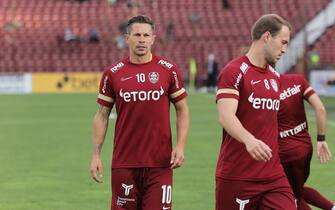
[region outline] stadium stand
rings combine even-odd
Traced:
[[[116,37],[119,33],[118,25],[134,14],[147,14],[156,22],[158,38],[154,50],[157,54],[175,60],[182,70],[184,78],[188,78],[188,62],[191,57],[197,58],[198,66],[198,79],[203,80],[206,76],[206,60],[209,53],[215,53],[218,59],[220,67],[239,53],[240,48],[249,44],[251,40],[249,29],[254,21],[265,12],[277,13],[288,19],[293,25],[295,32],[299,31],[305,24],[327,5],[330,0],[269,0],[267,5],[264,0],[251,1],[247,0],[231,1],[229,9],[223,9],[221,0],[210,0],[206,1],[188,0],[181,1],[177,0],[143,0],[136,10],[128,7],[124,1],[119,1],[114,5],[108,5],[107,0],[88,0],[80,3],[62,0],[0,0],[0,33],[1,37],[0,62],[0,72],[50,72],[63,71],[67,72],[78,71],[101,71],[112,62],[127,55],[127,50],[116,48]],[[321,51],[322,62],[328,64],[333,62],[331,58],[334,54],[334,50],[326,43],[334,29],[334,27],[318,41],[317,48]],[[86,37],[88,32],[91,27],[96,27],[101,36],[99,42],[93,43],[87,42]],[[64,41],[64,33],[67,27],[71,27],[74,33],[80,37],[80,41]],[[173,38],[168,43],[165,39],[167,26],[170,22],[173,26]]]
[[[327,30],[325,34],[324,34],[319,38],[315,44],[316,51],[320,53],[320,63],[322,63],[324,67],[335,67],[334,63],[335,53],[334,47],[335,45],[335,41],[334,37],[335,31],[335,26],[332,26]]]

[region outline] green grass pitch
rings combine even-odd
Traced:
[[[0,210],[108,210],[110,203],[110,168],[114,120],[111,120],[107,137],[103,150],[104,180],[103,184],[96,184],[89,177],[89,167],[91,155],[91,125],[93,116],[97,108],[95,101],[96,94],[36,94],[34,95],[0,95]],[[175,170],[174,176],[173,205],[173,210],[214,210],[214,191],[215,187],[214,174],[217,157],[221,141],[221,130],[218,122],[214,95],[204,94],[191,94],[188,98],[191,114],[191,126],[186,151],[186,161],[182,168]],[[308,184],[316,188],[331,200],[335,202],[335,168],[334,159],[326,165],[319,164],[314,154],[310,177]],[[329,117],[327,139],[335,156],[335,98],[323,98],[329,113]],[[310,112],[309,116],[311,136],[315,138],[315,125],[314,114]],[[174,122],[171,128],[175,129]]]

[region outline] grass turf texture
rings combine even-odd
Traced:
[[[89,167],[91,155],[91,125],[93,116],[97,107],[94,94],[37,94],[35,95],[0,95],[0,161],[1,165],[0,176],[0,210],[104,210],[109,209],[110,201],[110,167],[114,124],[115,120],[111,120],[106,141],[102,153],[104,168],[104,184],[96,184],[89,178]],[[221,130],[218,123],[214,95],[200,94],[191,94],[188,98],[191,114],[191,124],[186,153],[186,162],[182,168],[175,170],[174,176],[173,205],[173,210],[214,210],[214,193],[215,187],[214,174],[217,157],[221,141]],[[330,199],[335,202],[335,167],[334,160],[325,165],[318,164],[315,154],[312,162],[311,175],[308,181],[308,185],[313,186]],[[328,125],[327,139],[335,156],[335,98],[322,98],[327,107],[330,121]],[[314,115],[311,111],[309,115],[310,130],[312,137],[316,137]],[[174,111],[172,111],[173,133],[175,128]]]

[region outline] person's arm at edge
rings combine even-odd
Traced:
[[[326,134],[327,120],[327,113],[325,108],[321,100],[318,95],[315,93],[310,96],[309,96],[307,100],[313,108],[315,112],[316,121],[317,129],[317,134],[320,135],[324,135]],[[317,155],[320,162],[321,163],[325,163],[329,161],[331,157],[332,156],[326,141],[317,141],[317,146],[316,151],[317,149]]]
[[[100,157],[101,150],[104,142],[108,126],[110,111],[111,113],[111,108],[104,106],[100,105],[99,108],[96,113],[93,120],[92,133],[92,157],[90,169],[91,176],[96,182],[100,183],[102,182],[103,170],[102,163]]]
[[[184,150],[187,138],[189,127],[189,109],[187,103],[186,98],[183,99],[175,103],[174,102],[174,106],[176,111],[176,123],[177,143],[171,154],[171,169],[177,168],[181,166],[183,164],[184,158]]]
[[[217,101],[217,105],[220,125],[224,128],[227,133],[235,139],[245,145],[248,152],[252,157],[254,159],[258,161],[267,161],[271,159],[272,155],[272,151],[270,147],[269,147],[263,142],[255,138],[250,132],[245,129],[238,118],[237,119],[236,113],[238,105],[238,100],[231,98],[222,98]]]

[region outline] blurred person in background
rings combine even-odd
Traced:
[[[252,27],[252,43],[246,55],[233,60],[224,67],[218,78],[216,98],[220,124],[223,129],[222,143],[216,170],[216,210],[240,210],[263,209],[279,209],[292,210],[296,209],[295,198],[280,161],[278,152],[279,148],[278,141],[278,126],[277,115],[280,103],[279,98],[279,75],[272,67],[286,51],[290,40],[291,25],[279,15],[269,14],[259,18]]]
[[[88,41],[94,43],[96,43],[100,41],[100,34],[97,28],[93,27],[89,29],[88,34]]]
[[[119,34],[116,36],[115,41],[116,39],[116,44],[119,49],[122,49],[126,47],[125,34],[127,34],[126,29],[127,31],[127,22],[121,22],[118,27],[119,31]]]
[[[218,63],[215,58],[215,55],[212,53],[211,52],[208,56],[207,69],[207,85],[206,83],[207,88],[207,92],[210,92],[215,90],[216,83],[218,71]]]
[[[72,26],[68,26],[65,31],[64,34],[64,41],[69,42],[76,41],[80,41],[80,37],[76,34],[74,33],[72,28],[70,27]]]
[[[222,5],[223,9],[229,9],[230,8],[230,4],[228,0],[222,0]]]
[[[296,197],[297,201],[298,210],[311,210],[307,203],[311,204],[325,210],[335,210],[334,204],[322,196],[314,189],[310,187],[304,186],[309,176],[310,170],[310,166],[313,150],[312,142],[308,130],[308,124],[305,110],[304,99],[312,106],[315,113],[317,129],[316,148],[318,158],[321,164],[329,161],[331,157],[331,153],[325,139],[327,120],[327,114],[323,103],[313,89],[302,75],[296,74],[284,74],[280,76],[281,89],[280,98],[281,103],[278,115],[279,139],[279,155],[286,174]]]
[[[171,42],[173,40],[174,36],[174,25],[172,21],[173,20],[169,20],[169,22],[167,23],[165,35],[165,41],[167,44]]]
[[[155,39],[154,24],[148,16],[137,16],[130,19],[127,24],[127,31],[125,39],[129,47],[129,57],[112,65],[105,70],[101,79],[98,97],[99,108],[95,115],[93,122],[93,151],[90,171],[92,179],[101,183],[103,169],[100,155],[108,126],[108,118],[114,105],[116,106],[117,116],[114,137],[114,145],[112,163],[112,199],[111,210],[151,210],[172,209],[172,181],[173,169],[180,167],[184,160],[184,149],[189,126],[189,112],[186,100],[187,93],[184,87],[179,69],[175,63],[152,54],[151,49]],[[170,102],[174,105],[176,112],[176,127],[177,141],[176,146],[172,149],[172,140],[170,124]]]
[[[308,59],[308,66],[309,70],[318,69],[320,68],[320,61],[321,59],[320,54],[316,49],[314,45],[310,45],[307,53]]]

